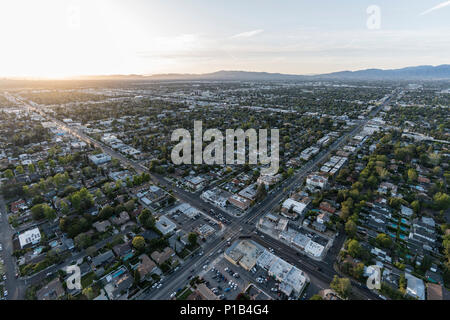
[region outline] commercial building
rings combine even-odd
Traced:
[[[300,157],[303,160],[308,161],[312,157],[317,154],[319,153],[320,149],[317,147],[316,147],[313,146],[306,149],[301,152]]]
[[[213,189],[203,192],[200,197],[204,200],[209,202],[219,207],[225,207],[227,203],[227,199],[230,195],[224,191],[217,188],[213,188]]]
[[[307,205],[304,203],[296,201],[290,198],[289,198],[285,200],[282,205],[282,208],[286,209],[289,212],[293,212],[300,216],[302,216],[307,210]],[[286,217],[290,217],[292,215],[290,215]],[[282,213],[283,215],[283,211],[282,209]]]
[[[407,283],[406,294],[416,298],[420,300],[425,300],[425,286],[423,280],[420,279],[408,273],[405,273],[405,277],[407,281]]]
[[[164,235],[166,235],[172,233],[177,227],[175,223],[165,216],[161,216],[155,224],[155,227]]]
[[[266,185],[264,186],[269,187],[276,184],[277,183],[281,180],[281,175],[279,174],[275,175],[261,175],[258,179],[256,183]]]
[[[100,165],[108,162],[111,161],[111,157],[109,155],[102,153],[101,154],[89,155],[88,159],[96,165]]]
[[[317,189],[321,189],[322,190],[327,188],[328,184],[328,178],[325,177],[316,173],[314,174],[309,174],[306,180],[306,187],[311,190]]]
[[[250,206],[251,205],[251,201],[241,196],[237,195],[233,195],[228,198],[228,202],[233,205],[239,209],[243,211],[247,210]]]
[[[299,297],[309,280],[306,274],[301,270],[270,252],[260,245],[252,241],[246,240],[242,240],[233,243],[224,253],[225,258],[234,264],[241,266],[246,270],[250,270],[256,265],[266,270],[271,277],[280,282],[279,290],[288,296],[294,295]]]
[[[195,190],[199,190],[204,187],[205,181],[206,183],[205,179],[199,176],[189,176],[185,178],[186,185],[191,188]]]

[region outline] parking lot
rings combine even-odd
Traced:
[[[208,269],[206,273],[203,275],[203,279],[206,281],[206,285],[221,299],[226,300],[234,300],[239,293],[243,292],[248,284],[248,281],[247,281],[241,277],[240,273],[230,267],[228,261],[221,259],[215,265]]]
[[[212,289],[217,289],[215,293],[222,299],[235,299],[238,294],[244,292],[250,283],[252,283],[261,290],[263,291],[273,299],[280,299],[282,294],[278,292],[278,283],[272,278],[268,276],[266,271],[257,267],[251,271],[247,271],[237,266],[222,258],[211,268],[206,273],[203,277],[208,282],[208,286]]]
[[[190,217],[178,211],[169,212],[166,216],[176,223],[178,227],[188,233],[206,224],[214,229],[214,233],[220,229],[220,225],[215,221],[211,218],[204,214],[199,213],[196,217]]]

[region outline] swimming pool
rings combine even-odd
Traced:
[[[118,277],[124,273],[124,271],[125,270],[121,269],[120,270],[116,272],[116,273],[112,275],[112,278],[114,278]]]
[[[122,259],[125,261],[131,258],[132,256],[133,258],[133,253],[132,252],[128,254]]]

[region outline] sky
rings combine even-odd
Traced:
[[[90,0],[1,0],[0,8],[0,77],[44,77],[53,78],[86,75],[183,73],[204,73],[222,70],[237,70],[275,72],[291,74],[315,74],[346,70],[373,68],[387,69],[418,65],[450,64],[450,1],[436,0],[304,0]]]

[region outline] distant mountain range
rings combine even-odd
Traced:
[[[298,80],[372,80],[437,80],[450,79],[450,65],[441,65],[437,66],[419,66],[396,69],[385,70],[381,69],[368,69],[356,71],[344,71],[324,74],[312,75],[300,75],[262,72],[236,71],[219,71],[211,73],[199,74],[166,74],[144,75],[118,75],[96,76],[79,77],[78,79],[121,80],[133,80],[196,80],[225,81],[275,81]]]

